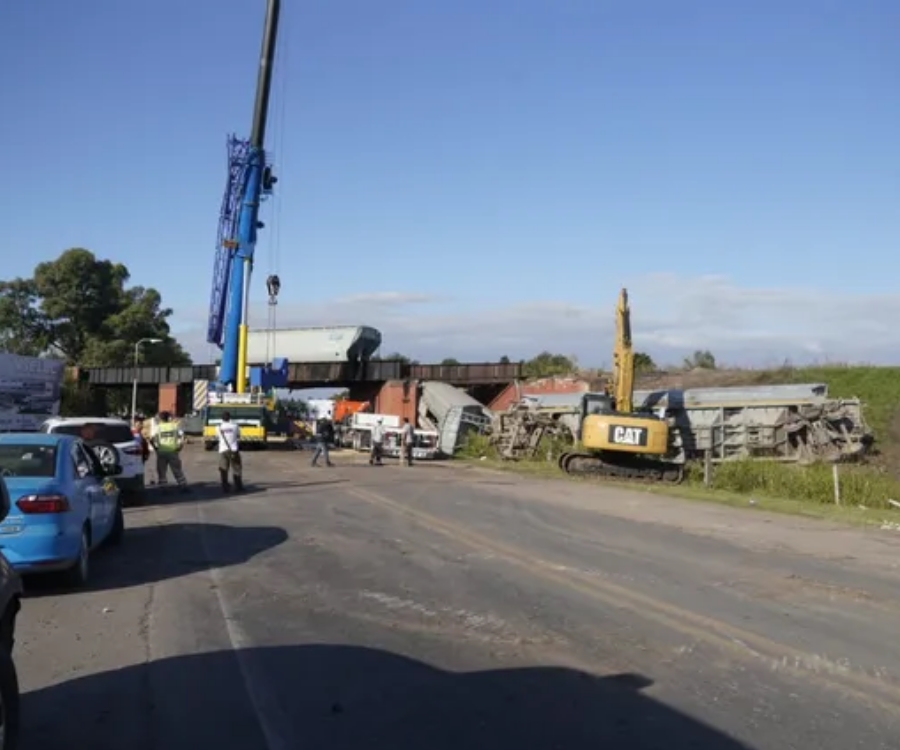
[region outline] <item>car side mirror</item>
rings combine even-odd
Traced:
[[[0,522],[4,521],[11,509],[11,501],[4,477],[0,476]]]

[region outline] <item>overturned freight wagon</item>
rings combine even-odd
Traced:
[[[252,330],[248,332],[247,354],[248,362],[258,364],[269,362],[273,357],[286,358],[290,363],[368,362],[382,344],[382,335],[379,330],[370,326],[332,326],[328,327],[316,327]]]
[[[859,399],[830,399],[825,384],[809,384],[722,388],[704,388],[636,393],[635,402],[646,408],[664,409],[680,430],[687,457],[693,459],[709,456],[713,462],[748,458],[759,458],[801,463],[819,461],[834,462],[857,458],[865,454],[873,442],[873,434],[864,419],[862,404]]]
[[[636,391],[633,399],[637,409],[665,415],[679,432],[688,460],[708,457],[714,462],[742,459],[765,459],[796,463],[849,461],[865,454],[873,442],[872,432],[864,420],[862,403],[857,399],[830,399],[825,384],[809,384],[744,387],[702,388],[682,390]],[[554,432],[567,431],[573,439],[578,427],[582,393],[526,397],[495,422],[493,442],[499,447],[532,445],[522,425],[545,430],[554,425]],[[499,452],[509,458],[520,457],[521,449],[511,447]]]
[[[484,432],[489,428],[491,421],[490,412],[479,402],[463,390],[443,382],[427,381],[422,384],[418,407],[419,423],[424,428],[439,432],[438,448],[441,454],[451,457],[462,444],[464,437],[471,432]]]

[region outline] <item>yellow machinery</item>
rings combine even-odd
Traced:
[[[221,422],[223,414],[229,411],[231,421],[240,426],[240,442],[243,449],[262,449],[267,447],[269,434],[273,426],[274,418],[275,400],[273,396],[257,392],[243,394],[229,393],[210,393],[204,417],[203,438],[206,450],[213,450],[218,446],[217,427]]]
[[[588,393],[582,398],[580,421],[577,437],[580,447],[559,457],[559,466],[565,473],[576,475],[592,475],[611,478],[650,481],[680,482],[683,478],[684,455],[677,432],[670,431],[666,418],[649,412],[634,412],[633,399],[635,375],[630,316],[627,290],[622,289],[617,303],[613,367],[613,383],[606,393]]]

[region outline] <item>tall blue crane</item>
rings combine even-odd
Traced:
[[[263,35],[251,136],[247,141],[231,135],[227,141],[228,155],[228,175],[225,193],[221,208],[208,325],[207,341],[222,349],[219,385],[244,394],[246,387],[249,295],[257,231],[265,226],[258,219],[260,202],[271,194],[277,181],[267,160],[264,143],[280,10],[280,0],[268,0]],[[275,369],[284,371],[282,378],[265,376],[282,374],[271,369],[250,375],[254,384],[269,387],[283,386],[286,379],[286,362],[279,361]]]

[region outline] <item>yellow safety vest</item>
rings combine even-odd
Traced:
[[[177,423],[170,422],[160,424],[157,431],[158,449],[161,452],[177,452],[179,447],[179,427]]]

